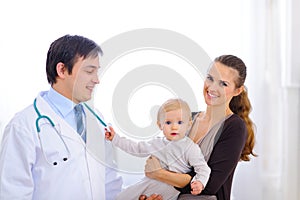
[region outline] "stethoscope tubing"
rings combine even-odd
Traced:
[[[62,142],[68,154],[68,157],[63,158],[63,161],[67,161],[69,158],[71,154],[69,149],[61,134],[58,132],[53,121],[51,120],[49,116],[43,115],[40,112],[37,107],[36,103],[37,99],[35,97],[33,104],[34,109],[38,116],[35,122],[37,133],[38,131],[38,136],[40,143],[41,149],[43,153],[43,155],[46,161],[51,165],[57,165],[57,162],[55,161],[51,163],[47,158],[44,151],[40,136],[41,128],[40,130],[39,121],[42,119],[46,119],[51,125],[55,130],[58,136]],[[83,103],[86,108],[93,114],[104,127],[107,127],[107,124],[96,114],[94,110],[93,110],[85,103]]]
[[[100,116],[96,114],[94,110],[93,110],[85,103],[83,103],[88,110],[93,114],[104,127],[107,127],[107,124],[99,117]]]

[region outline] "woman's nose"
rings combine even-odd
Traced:
[[[218,89],[218,84],[216,82],[212,82],[212,83],[207,84],[207,88],[210,90],[215,91]]]

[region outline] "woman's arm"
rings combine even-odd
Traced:
[[[213,149],[213,151],[209,159],[208,164],[211,169],[210,177],[208,182],[201,194],[214,195],[219,191],[221,187],[231,187],[233,175],[237,164],[240,159],[241,153],[245,143],[247,134],[246,129],[244,123],[238,118],[233,116],[227,120],[222,128],[222,132],[220,137]],[[182,194],[190,193],[191,189],[190,183],[183,188],[178,188]],[[191,177],[195,176],[195,172],[190,172]]]
[[[183,174],[172,172],[166,170],[161,168],[159,160],[156,157],[152,156],[151,157],[147,159],[145,167],[145,175],[150,178],[157,180],[176,187],[181,188],[185,186],[190,183],[191,179],[191,176],[188,174]]]
[[[237,165],[240,159],[241,153],[245,144],[247,138],[247,134],[246,129],[244,122],[240,121],[240,119],[235,117],[231,117],[225,122],[222,133],[218,141],[215,146],[208,163],[212,170],[210,177],[210,179],[206,185],[204,193],[209,194],[215,194],[222,187],[226,187],[231,186],[234,172]]]

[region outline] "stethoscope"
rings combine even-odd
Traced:
[[[62,161],[67,161],[70,157],[71,154],[69,149],[61,134],[59,132],[55,126],[54,122],[51,120],[49,116],[43,115],[40,113],[37,107],[36,103],[36,99],[35,98],[33,105],[34,109],[38,116],[35,122],[37,132],[38,132],[39,143],[40,143],[42,153],[44,157],[48,164],[56,166],[59,163],[56,161],[50,162],[45,153],[41,138],[40,137],[41,127],[40,129],[39,122],[42,118],[43,119],[47,120],[55,131],[55,132],[59,138],[62,142],[67,153],[67,156],[63,157]],[[107,124],[96,114],[94,110],[93,110],[85,103],[83,103],[86,108],[94,115],[103,126],[107,128]]]

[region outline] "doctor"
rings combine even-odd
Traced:
[[[122,180],[115,171],[111,146],[104,138],[104,127],[95,116],[83,103],[91,99],[93,90],[99,82],[97,73],[100,66],[99,58],[102,54],[101,48],[94,42],[81,36],[75,36],[65,35],[52,43],[48,51],[46,65],[47,78],[51,87],[49,91],[42,92],[33,100],[34,104],[17,113],[5,128],[1,147],[0,160],[0,200],[17,199],[56,200],[111,200],[121,190]],[[82,110],[78,111],[82,123],[78,122],[74,109],[75,105],[81,105]]]

